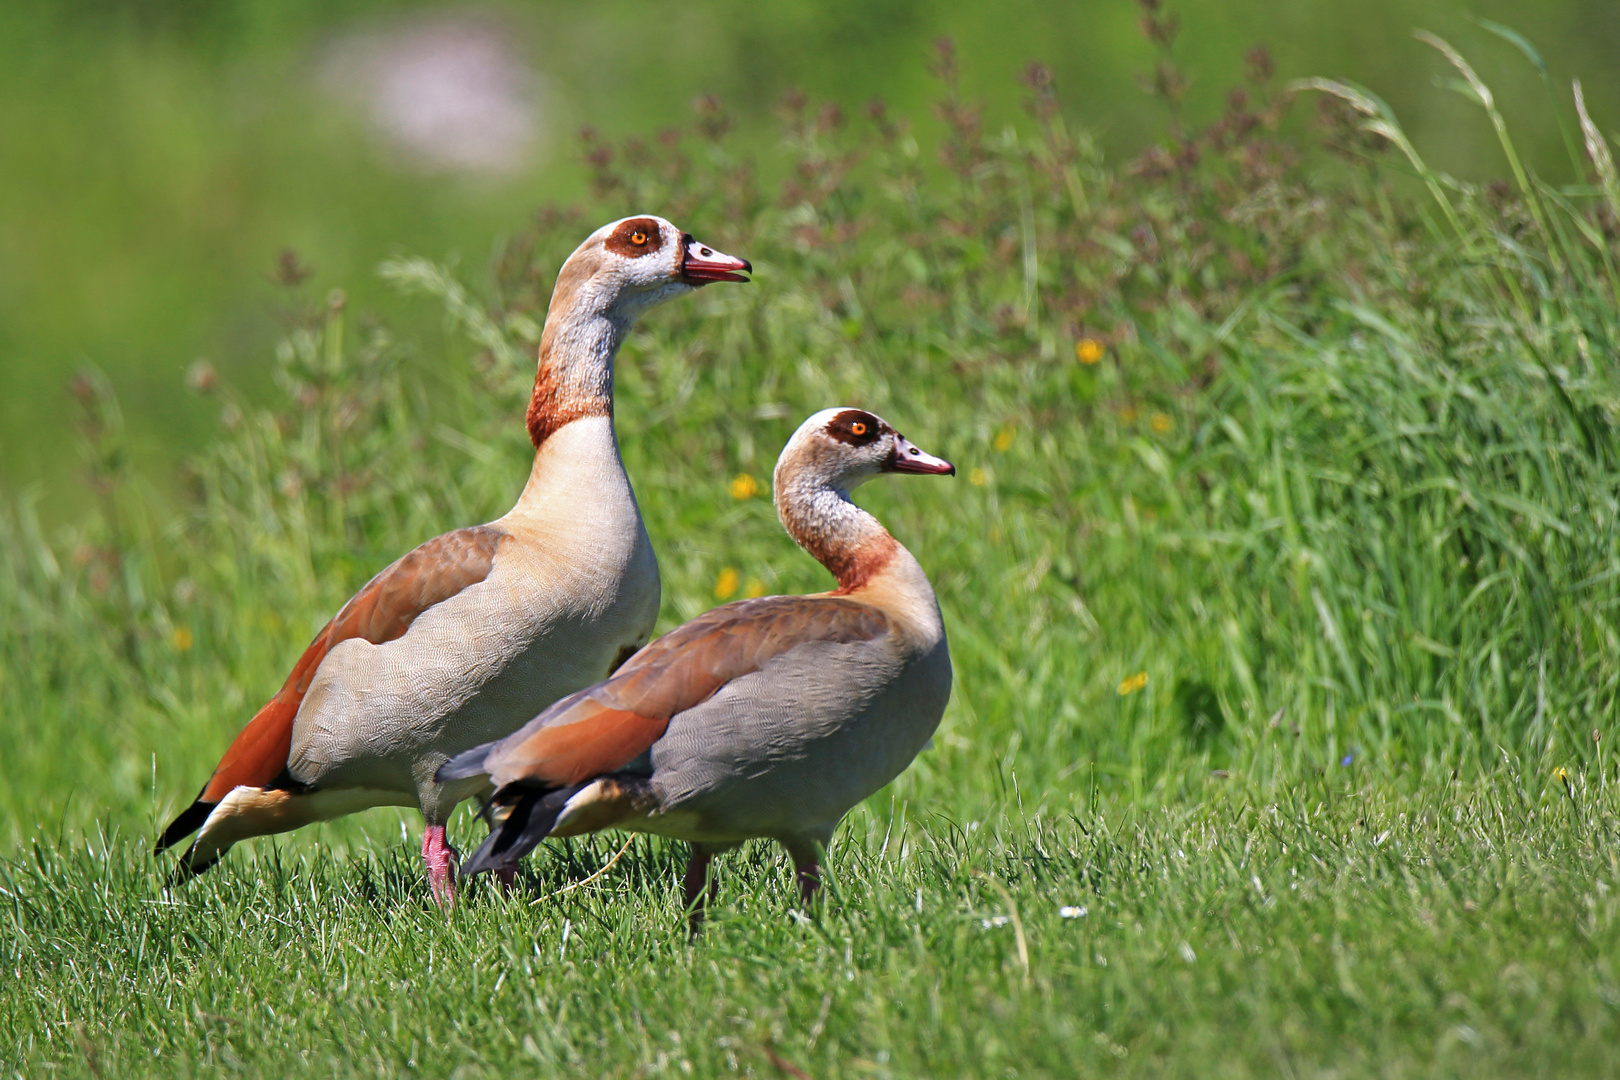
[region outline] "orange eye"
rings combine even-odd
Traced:
[[[851,426],[851,430],[854,435],[859,436],[865,435],[869,427],[863,422],[856,421]]]
[[[637,230],[632,233],[630,237],[631,242],[638,246],[647,244],[647,235],[644,231]]]

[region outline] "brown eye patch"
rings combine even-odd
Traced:
[[[842,411],[828,422],[826,430],[831,437],[839,441],[858,446],[868,445],[876,441],[882,433],[883,422],[872,414],[861,410],[852,409]]]
[[[659,250],[662,246],[662,237],[658,222],[650,218],[634,218],[623,222],[609,235],[604,245],[608,251],[621,256],[631,258],[640,257]]]

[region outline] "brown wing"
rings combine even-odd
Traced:
[[[671,717],[706,701],[730,681],[762,668],[768,661],[801,645],[816,641],[845,643],[875,639],[890,630],[889,618],[879,609],[853,600],[831,597],[772,597],[733,603],[701,615],[642,649],[606,681],[556,703],[489,753],[484,766],[501,787],[511,783],[548,786],[575,784],[620,769],[641,755],[662,735]]]
[[[336,644],[354,637],[378,644],[400,638],[422,612],[488,577],[497,547],[506,534],[489,525],[452,531],[424,543],[378,574],[316,635],[277,694],[255,715],[231,744],[195,803],[168,828],[159,847],[168,846],[200,825],[210,808],[238,785],[265,787],[286,768],[296,713],[324,657]]]

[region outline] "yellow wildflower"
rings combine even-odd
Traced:
[[[1161,434],[1169,432],[1174,424],[1169,416],[1160,412],[1154,412],[1150,418],[1150,425],[1153,431]]]
[[[740,473],[728,483],[728,490],[732,498],[738,500],[745,500],[753,497],[758,493],[760,486],[757,480],[751,475],[747,473]]]
[[[739,575],[737,569],[730,567],[725,567],[720,573],[716,581],[713,592],[716,599],[723,601],[730,599],[737,591],[739,583]]]
[[[1012,445],[1015,435],[1015,430],[1012,425],[1007,425],[998,432],[994,440],[994,447],[999,452],[1005,452]]]
[[[756,577],[750,577],[744,590],[744,596],[751,599],[766,595],[766,585]]]
[[[1118,686],[1118,694],[1122,696],[1128,695],[1144,688],[1148,684],[1149,678],[1147,672],[1143,671],[1126,677]]]
[[[172,634],[173,646],[177,652],[184,653],[188,651],[193,647],[194,641],[193,633],[185,626],[175,628]]]
[[[1089,366],[1098,363],[1104,354],[1104,346],[1100,341],[1090,338],[1083,338],[1076,344],[1075,351],[1078,362]]]
[[[1121,407],[1117,412],[1121,421],[1126,424],[1132,424],[1136,419],[1138,414],[1136,407],[1129,405]]]
[[[969,478],[970,485],[978,486],[984,486],[987,482],[987,475],[982,468],[975,467],[970,471]]]

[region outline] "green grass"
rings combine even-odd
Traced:
[[[1034,819],[1005,804],[990,822],[955,823],[939,813],[860,812],[844,831],[833,859],[835,898],[819,916],[796,911],[788,870],[764,847],[728,861],[719,904],[701,944],[685,941],[676,851],[640,840],[604,880],[554,900],[530,901],[597,868],[618,845],[603,841],[550,854],[514,899],[483,889],[446,917],[427,897],[416,861],[398,844],[349,852],[269,844],[168,901],[141,841],[96,839],[71,851],[44,842],[6,869],[7,903],[26,936],[8,945],[43,975],[11,1010],[36,1019],[21,1035],[26,1076],[55,1061],[68,1074],[187,1076],[212,1073],[370,1075],[781,1075],[769,1053],[814,1076],[1609,1075],[1620,1062],[1614,788],[1525,794],[1508,771],[1478,783],[1367,784],[1346,776],[1312,780],[1277,798],[1227,781],[1162,811],[1120,806]]]
[[[542,212],[475,288],[430,262],[399,260],[386,273],[405,295],[442,305],[460,343],[444,356],[322,296],[288,294],[301,320],[273,361],[283,400],[266,409],[217,384],[201,400],[222,415],[218,438],[188,466],[186,513],[160,518],[126,455],[115,400],[94,378],[78,388],[97,513],[65,535],[45,535],[25,502],[0,514],[0,711],[8,725],[0,793],[1,1059],[19,1075],[352,1074],[795,1075],[1607,1075],[1617,1055],[1616,617],[1620,296],[1613,189],[1458,185],[1357,127],[1392,117],[1334,113],[1327,136],[1350,164],[1322,171],[1277,126],[1288,95],[1254,85],[1249,108],[1122,168],[1106,167],[1036,83],[1026,130],[987,135],[947,85],[942,158],[891,118],[836,122],[812,109],[784,121],[778,185],[700,128],[656,153],[625,144],[597,162],[590,205]],[[849,820],[834,842],[827,907],[804,915],[771,848],[730,855],[708,933],[689,944],[678,908],[680,847],[640,840],[603,876],[568,892],[618,850],[613,837],[543,851],[515,898],[479,891],[447,915],[428,899],[413,816],[383,811],[246,847],[171,897],[146,846],[318,626],[359,583],[413,542],[505,510],[528,464],[521,415],[551,272],[584,231],[624,206],[651,207],[757,265],[757,284],[709,291],[650,316],[620,357],[618,416],[626,456],[665,574],[665,628],[712,605],[722,578],[788,593],[824,587],[825,574],[783,536],[766,499],[728,493],[739,472],[764,480],[782,440],[808,412],[839,402],[869,406],[961,469],[955,481],[895,478],[860,495],[931,570],[950,631],[958,683],[935,748]],[[464,848],[482,829],[467,812],[451,828]]]

